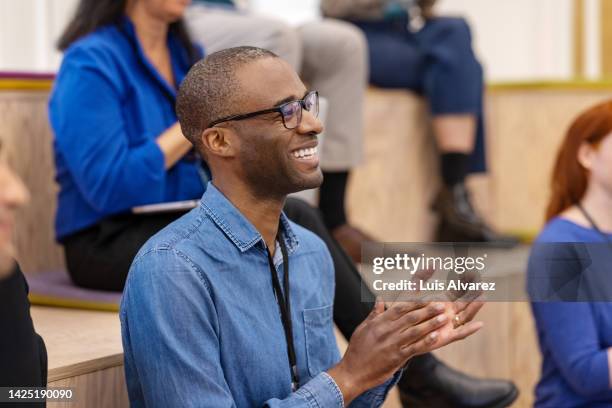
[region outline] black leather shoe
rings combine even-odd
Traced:
[[[510,381],[490,379],[479,379],[469,376],[451,368],[431,355],[427,364],[423,367],[408,365],[399,384],[401,404],[405,408],[504,408],[509,406],[515,401],[519,394],[518,390],[514,384]]]
[[[506,247],[512,247],[519,243],[517,238],[496,233],[493,229],[488,226],[475,211],[471,203],[469,192],[463,183],[459,183],[451,188],[447,187],[442,188],[431,208],[439,214],[439,222],[436,233],[436,241],[441,242],[480,242],[493,243],[499,246]]]

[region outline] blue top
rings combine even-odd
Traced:
[[[199,176],[199,162],[189,154],[166,172],[164,165],[164,157],[155,139],[178,120],[174,110],[176,90],[164,80],[145,56],[136,36],[133,25],[126,16],[119,25],[105,26],[73,43],[66,52],[52,92],[49,104],[49,113],[54,136],[55,160],[60,190],[56,218],[56,235],[59,239],[97,223],[109,215],[125,212],[138,205],[198,198],[203,194],[204,186]],[[168,41],[176,85],[182,81],[191,65],[186,51],[177,39],[169,34]]]
[[[120,313],[127,385],[131,407],[250,407],[343,407],[342,395],[332,378],[324,372],[340,360],[333,329],[334,270],[330,255],[324,243],[312,233],[290,221],[282,214],[280,220],[289,260],[291,313],[301,388],[292,394],[286,342],[278,305],[273,291],[266,247],[262,236],[219,190],[210,183],[199,206],[152,237],[139,252],[130,270],[123,295]],[[359,397],[352,406],[374,407],[381,405],[389,389],[397,381],[396,377]],[[282,256],[276,251],[274,261],[279,279],[283,287]]]
[[[610,407],[612,403],[607,353],[607,349],[612,346],[612,303],[600,302],[533,302],[532,306],[542,357],[541,377],[535,389],[535,406],[540,408],[585,407]],[[592,229],[580,226],[564,218],[555,218],[548,223],[537,239],[535,249],[539,244],[557,242],[605,243],[603,237]],[[594,260],[608,270],[612,262],[612,253],[605,260]],[[529,272],[530,278],[538,272],[530,268]],[[606,245],[598,245],[601,249]]]

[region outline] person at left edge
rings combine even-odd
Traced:
[[[28,387],[45,387],[47,383],[47,354],[44,340],[35,332],[30,312],[30,307],[27,297],[28,286],[25,278],[15,260],[16,252],[14,242],[15,212],[29,202],[29,193],[21,181],[8,166],[5,153],[6,149],[2,146],[2,138],[0,135],[0,387],[10,387],[16,389]],[[33,407],[45,407],[45,403],[22,402],[17,404],[0,402],[0,407],[10,406]]]

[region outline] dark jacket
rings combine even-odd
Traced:
[[[0,281],[0,387],[45,387],[47,382],[47,356],[46,349],[43,339],[35,332],[30,314],[30,305],[27,297],[28,287],[24,276],[17,265],[14,271],[7,277]],[[44,402],[36,405],[18,404],[22,407],[31,406],[45,406]]]

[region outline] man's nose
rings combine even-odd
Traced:
[[[25,186],[18,176],[13,173],[6,165],[0,163],[0,205],[12,208],[18,208],[29,202],[29,194]]]
[[[319,134],[323,132],[324,128],[323,124],[319,118],[314,116],[311,112],[307,111],[304,109],[302,113],[302,119],[299,127],[298,128],[299,133],[314,133]]]

